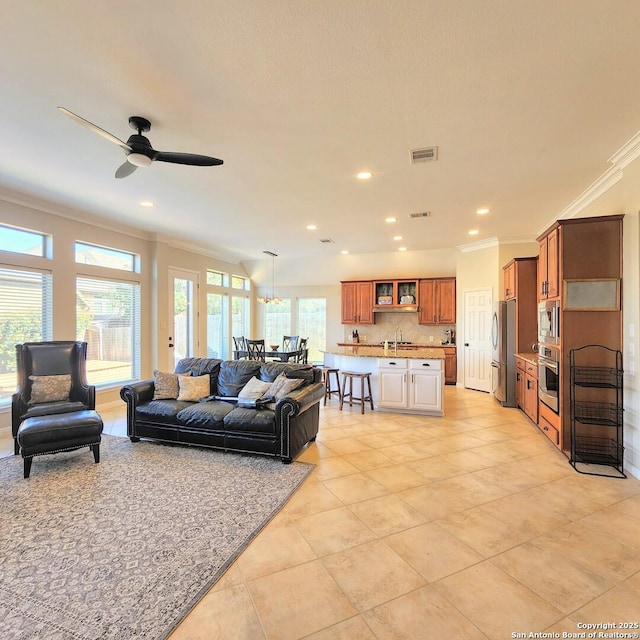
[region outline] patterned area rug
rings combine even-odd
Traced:
[[[29,480],[22,479],[22,457],[14,456],[0,460],[0,630],[2,640],[90,640],[161,639],[167,636],[304,481],[314,466],[303,463],[284,464],[271,458],[141,442],[133,445],[128,439],[103,436],[100,464],[94,464],[89,448],[35,458]]]

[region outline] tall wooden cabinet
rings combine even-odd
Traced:
[[[569,355],[571,350],[594,344],[605,346],[613,350],[622,350],[622,306],[619,293],[622,274],[622,225],[623,215],[559,220],[538,239],[541,247],[538,292],[541,298],[558,297],[560,304],[559,384],[559,412],[557,416],[543,403],[539,404],[540,422],[549,432],[557,428],[557,444],[568,456],[571,447],[570,426],[570,378]],[[546,270],[541,263],[545,262],[543,252],[546,252]]]
[[[541,300],[557,298],[560,294],[559,254],[560,250],[559,239],[560,232],[558,228],[553,228],[539,239],[538,282],[538,299]]]
[[[533,351],[532,345],[537,342],[537,313],[536,280],[538,259],[534,257],[514,258],[503,267],[504,287],[503,292],[505,300],[516,299],[516,318],[515,353]]]

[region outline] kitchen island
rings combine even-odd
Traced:
[[[364,347],[357,344],[324,351],[324,366],[336,367],[342,371],[366,372],[371,373],[372,395],[375,408],[384,411],[440,416],[444,415],[444,353],[441,348],[415,347],[395,350],[393,346],[386,350],[382,347],[368,345]]]

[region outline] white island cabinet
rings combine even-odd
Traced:
[[[386,358],[377,361],[379,387],[378,394],[378,408],[385,410],[411,412],[432,415],[443,415],[443,396],[444,388],[443,363],[442,359],[420,359]]]
[[[369,344],[364,348],[354,346],[324,351],[324,365],[337,368],[342,372],[351,371],[370,374],[373,400],[375,408],[384,411],[408,413],[419,415],[444,416],[444,354],[442,349],[426,348],[417,348],[405,351],[399,357],[389,349],[377,348]]]

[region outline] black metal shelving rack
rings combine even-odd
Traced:
[[[570,399],[571,465],[580,473],[618,478],[626,478],[623,468],[623,381],[622,352],[601,345],[587,345],[570,351]],[[615,470],[616,474],[611,473],[611,469]]]

